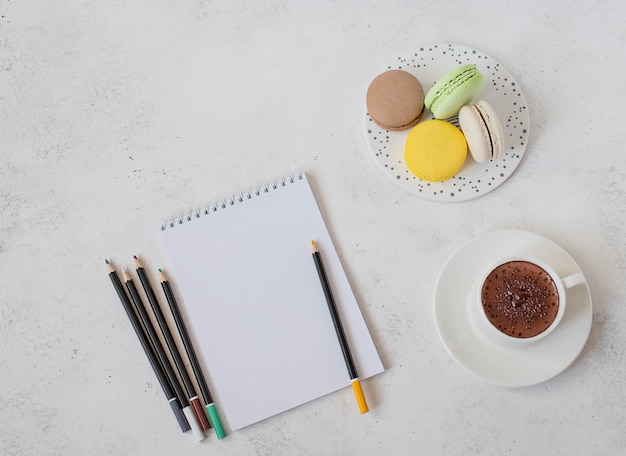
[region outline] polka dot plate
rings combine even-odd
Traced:
[[[425,92],[440,78],[458,66],[470,63],[475,64],[485,78],[485,86],[477,98],[487,100],[499,115],[505,137],[505,154],[500,159],[488,161],[480,164],[474,161],[469,153],[463,166],[455,176],[442,182],[427,182],[416,177],[408,168],[404,160],[404,146],[409,130],[401,132],[388,131],[375,124],[366,111],[363,119],[366,141],[371,155],[380,169],[400,187],[411,193],[430,200],[444,202],[457,202],[470,200],[481,196],[495,189],[510,177],[520,163],[526,149],[529,135],[529,114],[525,98],[520,87],[512,75],[494,59],[475,49],[453,44],[435,44],[417,48],[414,52],[399,56],[381,72],[391,69],[402,69],[416,76],[421,82]],[[433,114],[425,108],[421,121],[433,119]],[[447,119],[458,127],[458,118]]]

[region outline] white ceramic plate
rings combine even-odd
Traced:
[[[592,302],[587,282],[568,290],[566,311],[560,324],[549,336],[531,345],[520,347],[501,347],[486,339],[475,327],[470,312],[470,303],[475,285],[481,272],[500,257],[514,255],[532,256],[550,265],[558,274],[567,275],[582,272],[573,259],[557,244],[537,234],[515,230],[502,230],[488,233],[474,239],[462,247],[446,262],[437,281],[434,298],[434,310],[436,326],[442,341],[453,358],[470,373],[491,384],[508,387],[530,386],[547,380],[557,375],[571,365],[581,352],[589,336],[592,319]]]
[[[385,130],[376,125],[365,111],[363,120],[366,142],[371,155],[381,170],[400,187],[412,193],[430,200],[446,202],[463,201],[474,199],[495,189],[511,176],[523,157],[529,139],[529,114],[525,98],[519,85],[508,71],[494,59],[475,49],[453,44],[435,44],[430,46],[418,47],[414,52],[396,57],[386,68],[381,69],[379,73],[391,69],[402,69],[415,75],[421,82],[425,92],[440,78],[462,64],[473,63],[483,75],[486,81],[484,89],[477,98],[486,100],[493,106],[501,121],[506,141],[505,154],[502,158],[480,164],[474,161],[469,154],[464,165],[456,176],[443,182],[431,183],[420,179],[410,172],[404,161],[404,145],[409,131],[395,132]],[[426,108],[421,121],[432,119],[432,115]],[[458,126],[458,121],[452,118],[451,122]]]

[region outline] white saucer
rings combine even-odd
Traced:
[[[592,319],[592,300],[587,282],[568,290],[566,311],[560,324],[548,337],[531,345],[520,347],[500,347],[491,342],[478,332],[470,315],[470,300],[479,271],[501,256],[521,254],[535,257],[553,267],[558,274],[569,275],[582,271],[568,253],[555,243],[537,234],[515,230],[502,230],[488,233],[474,239],[459,249],[445,264],[440,274],[435,288],[434,303],[435,322],[442,341],[453,358],[470,373],[491,384],[507,387],[517,387],[528,386],[543,382],[559,374],[572,364],[582,350],[589,336]]]

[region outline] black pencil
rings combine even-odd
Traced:
[[[352,384],[353,388],[359,407],[361,413],[366,413],[369,409],[361,386],[359,377],[352,356],[350,349],[341,321],[330,286],[322,260],[321,256],[314,241],[312,241],[312,254],[324,293],[339,342]]]
[[[136,270],[157,322],[170,353],[187,394],[190,403],[202,431],[209,430],[209,425],[206,415],[184,364],[173,337],[158,301],[144,267],[138,257],[134,255],[134,262]]]
[[[167,278],[163,271],[159,268],[161,284],[182,341],[188,356],[193,371],[204,399],[211,424],[215,430],[216,436],[220,439],[227,436],[215,405],[196,354],[184,321],[181,314],[174,294]]]
[[[122,304],[145,353],[152,367],[182,431],[186,432],[191,429],[186,419],[181,406],[169,382],[164,373],[147,337],[143,331],[141,324],[115,270],[108,260],[105,260],[106,268],[115,289]]]
[[[184,414],[195,436],[200,440],[199,435],[201,432],[193,414],[193,412],[183,391],[155,330],[146,309],[134,283],[127,271],[123,268],[123,279],[140,320],[147,335],[150,343],[159,361],[167,379],[169,380],[180,403]]]

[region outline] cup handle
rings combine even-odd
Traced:
[[[567,289],[571,288],[584,282],[585,281],[584,276],[582,273],[576,273],[561,279],[563,286]]]

